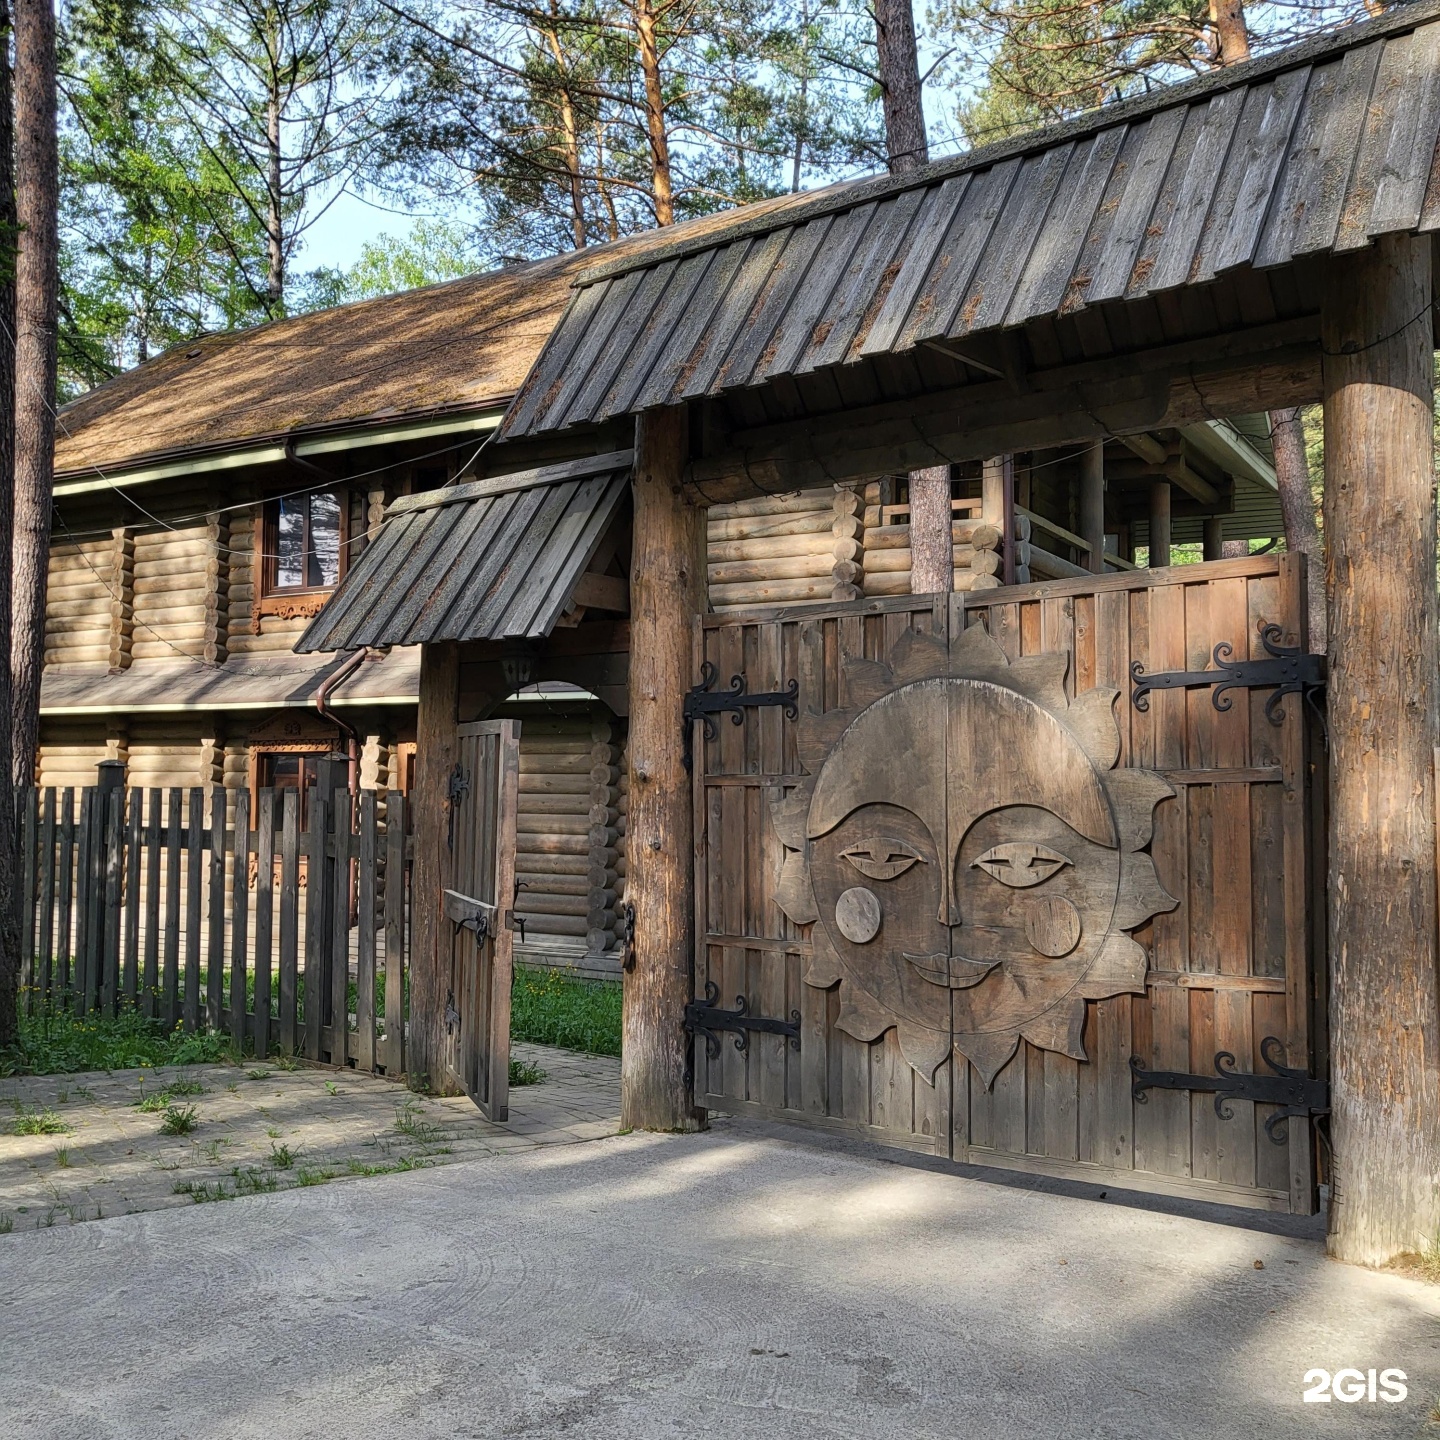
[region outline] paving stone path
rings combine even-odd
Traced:
[[[509,1122],[493,1125],[465,1098],[418,1097],[392,1082],[364,1074],[254,1062],[249,1066],[205,1065],[0,1080],[0,1233],[10,1233],[394,1171],[426,1167],[612,1136],[619,1128],[619,1060],[516,1043],[513,1058],[541,1067],[545,1081],[512,1089]],[[184,1126],[173,1117],[194,1109],[189,1133],[164,1133]]]

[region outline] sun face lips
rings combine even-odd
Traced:
[[[905,958],[918,973],[933,984],[953,990],[968,989],[978,984],[1001,964],[1000,960],[978,961],[942,952],[923,954],[902,952]]]

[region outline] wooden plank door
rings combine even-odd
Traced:
[[[451,896],[451,990],[447,1013],[452,1074],[489,1120],[507,1120],[513,932],[509,927],[514,896],[520,721],[497,719],[458,726],[458,760],[451,784],[458,795],[452,808],[454,830],[450,837],[454,894],[477,904],[484,921],[483,934],[453,921],[466,913],[466,906]]]

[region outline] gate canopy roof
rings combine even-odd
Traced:
[[[534,435],[928,348],[967,361],[974,347],[952,348],[970,337],[1208,284],[1247,268],[1266,271],[1312,256],[1357,249],[1386,234],[1440,229],[1440,25],[1438,0],[1420,0],[1372,20],[1152,96],[1099,110],[1072,122],[912,172],[831,186],[786,209],[735,213],[729,230],[688,235],[678,226],[672,244],[583,273],[571,304],[506,415],[502,437]],[[1230,329],[1318,305],[1318,293],[1295,304],[1267,295],[1246,314],[1196,322],[1193,308],[1168,320],[1169,335]],[[1139,347],[1096,338],[1092,325],[1086,353]],[[907,387],[891,371],[890,396]]]
[[[632,452],[622,451],[401,498],[390,507],[377,537],[350,567],[338,590],[293,648],[303,653],[450,640],[543,638],[565,610],[627,496]]]

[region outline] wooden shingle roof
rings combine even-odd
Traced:
[[[1440,230],[1440,2],[1420,0],[1373,20],[1155,95],[1091,113],[1077,121],[914,172],[831,187],[780,213],[731,212],[729,228],[704,239],[682,235],[642,256],[622,256],[588,274],[503,422],[502,439],[555,431],[697,398],[719,396],[1027,324],[1204,284],[1246,268],[1282,267],[1303,257],[1356,249],[1387,233]]]

